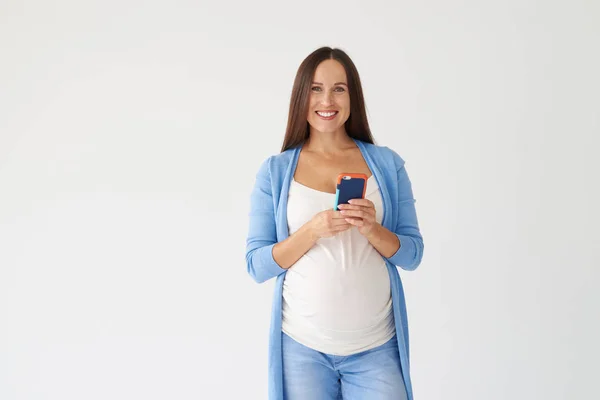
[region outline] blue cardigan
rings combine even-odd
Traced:
[[[250,199],[249,227],[246,248],[247,273],[257,282],[261,283],[276,277],[276,282],[272,306],[269,348],[269,400],[283,400],[283,390],[281,332],[282,289],[286,269],[282,269],[274,260],[272,253],[273,246],[289,236],[286,211],[289,186],[295,172],[301,145],[276,155],[271,156],[263,162],[258,171]],[[396,266],[409,271],[416,269],[422,258],[424,246],[417,219],[411,184],[404,165],[404,160],[390,148],[355,140],[381,191],[383,202],[383,214],[382,225],[397,235],[401,244],[397,252],[390,257],[385,259],[390,278],[393,308],[402,372],[409,400],[413,399],[409,362],[409,337],[405,299],[402,283]]]

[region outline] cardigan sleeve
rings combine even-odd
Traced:
[[[392,151],[394,155],[396,167],[397,191],[397,203],[393,205],[397,208],[395,214],[397,215],[394,232],[398,237],[400,242],[400,246],[396,253],[388,258],[391,263],[405,270],[410,271],[415,270],[421,262],[424,248],[423,238],[420,232],[415,206],[416,201],[413,195],[411,182],[408,175],[404,164],[404,160],[396,153]]]
[[[250,198],[249,226],[246,244],[246,261],[248,274],[258,283],[264,282],[286,271],[277,264],[273,257],[272,251],[273,247],[277,242],[276,225],[269,167],[269,158],[262,163],[257,174]]]

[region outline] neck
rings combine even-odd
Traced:
[[[323,153],[337,153],[351,148],[356,147],[352,138],[348,136],[344,128],[342,128],[335,132],[320,132],[311,128],[309,136],[303,147],[309,151]]]

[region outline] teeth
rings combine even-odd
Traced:
[[[338,112],[316,112],[321,116],[326,117],[330,117],[336,114]]]

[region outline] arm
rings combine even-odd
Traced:
[[[382,242],[386,244],[379,244],[383,251],[382,255],[388,259],[391,263],[405,270],[410,271],[415,270],[421,262],[423,254],[424,246],[423,239],[419,229],[411,183],[404,165],[404,161],[395,153],[397,165],[398,203],[392,206],[397,207],[398,219],[393,233],[383,227],[375,230],[375,234],[374,243]],[[393,249],[391,243],[399,244],[396,251],[392,253]],[[396,237],[392,239],[392,234]]]
[[[287,269],[293,265],[309,250],[313,247],[317,240],[316,236],[312,231],[310,225],[307,223],[283,241],[276,244],[273,248],[273,255],[275,260],[282,268]]]
[[[255,183],[250,198],[250,206],[248,236],[246,242],[246,256],[247,272],[256,282],[261,283],[270,279],[286,271],[278,265],[273,256],[273,247],[277,242],[276,225],[269,167],[269,160],[265,160],[260,167],[256,177]]]
[[[393,255],[398,251],[400,247],[400,243],[399,239],[397,235],[381,225],[377,223],[373,227],[371,231],[366,235],[366,237],[374,248],[385,258],[389,258]]]
[[[296,263],[315,243],[320,236],[311,222],[305,224],[297,231],[281,242],[277,243],[276,227],[269,169],[268,160],[261,165],[257,174],[255,184],[251,194],[251,200],[249,228],[246,250],[247,273],[257,282],[261,283],[279,275]]]
[[[375,249],[385,258],[393,264],[407,270],[415,270],[421,261],[423,252],[423,241],[419,231],[410,181],[402,162],[397,171],[398,193],[397,202],[393,207],[397,213],[398,221],[391,231],[384,227],[375,220],[376,213],[374,205],[369,199],[355,199],[349,200],[349,204],[338,205],[346,219],[357,227],[360,233],[364,235]]]

